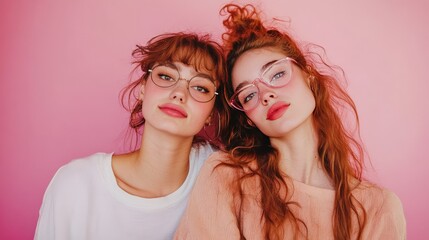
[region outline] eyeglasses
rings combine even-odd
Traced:
[[[233,95],[230,99],[229,104],[238,110],[243,111],[248,111],[253,109],[257,106],[260,101],[260,91],[256,83],[262,83],[267,86],[271,88],[279,88],[285,86],[290,82],[292,75],[292,63],[297,63],[294,59],[287,57],[282,59],[278,60],[273,63],[266,69],[262,73],[259,78],[255,79],[253,82],[242,87],[236,92]]]
[[[159,65],[147,71],[150,72],[152,82],[159,87],[163,88],[167,88],[175,85],[181,80],[187,81],[187,88],[189,93],[191,97],[197,101],[202,103],[211,101],[218,93],[216,92],[216,88],[215,84],[211,78],[207,75],[200,73],[188,80],[189,79],[180,78],[180,74],[177,68],[172,65],[162,64],[164,65]]]

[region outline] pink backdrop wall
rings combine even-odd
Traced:
[[[32,239],[44,190],[58,167],[74,158],[100,151],[123,151],[126,145],[123,140],[127,122],[127,115],[118,102],[118,91],[127,83],[130,70],[131,52],[135,45],[144,43],[151,37],[162,32],[184,30],[210,32],[218,39],[222,30],[218,9],[225,1],[168,1],[164,0],[150,1],[79,0],[69,1],[39,0],[35,1],[16,0],[12,1],[0,1],[0,190],[0,239]],[[409,239],[428,239],[427,223],[429,219],[428,190],[429,123],[428,78],[429,36],[427,10],[429,5],[420,1],[316,1],[267,0],[261,5],[268,16],[291,20],[292,32],[301,39],[325,46],[330,61],[343,67],[347,74],[350,92],[357,104],[361,116],[362,136],[372,160],[372,166],[367,176],[397,193],[404,205]]]

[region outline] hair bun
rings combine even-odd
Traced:
[[[249,4],[245,5],[242,7],[235,4],[227,4],[220,10],[220,14],[227,17],[223,22],[224,27],[227,29],[225,33],[222,34],[222,39],[224,40],[224,44],[227,49],[231,48],[232,43],[246,39],[249,39],[266,34],[267,30],[264,26],[259,15],[259,14],[254,6]]]

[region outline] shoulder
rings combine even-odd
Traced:
[[[390,239],[403,239],[406,233],[406,222],[404,213],[402,203],[398,196],[390,190],[364,181],[354,192],[356,192],[355,197],[358,199],[365,209],[369,226],[371,226],[367,231],[373,236],[380,236],[377,238]]]
[[[233,181],[234,168],[222,164],[229,161],[229,154],[219,151],[214,153],[207,159],[202,168],[189,199],[188,206],[177,230],[175,239],[240,239],[239,228],[237,224],[236,208],[239,199],[235,198],[236,191],[229,187]]]
[[[393,192],[385,188],[379,186],[375,184],[368,182],[362,182],[354,191],[356,197],[362,202],[366,205],[381,210],[385,210],[389,211],[394,210],[398,210],[402,211],[402,204],[398,196]]]
[[[381,188],[381,196],[383,204],[382,205],[382,209],[387,212],[398,212],[402,213],[403,212],[403,208],[402,203],[400,199],[393,191],[383,188]]]
[[[190,155],[189,157],[191,165],[191,173],[196,174],[198,174],[202,167],[204,163],[212,153],[216,151],[216,150],[210,143],[206,142],[201,142],[203,143],[194,144],[191,149]]]
[[[259,177],[256,175],[251,173],[251,168],[254,164],[254,162],[239,164],[232,158],[230,154],[222,151],[217,151],[210,155],[210,156],[206,161],[203,166],[198,177],[197,183],[202,187],[203,191],[209,191],[210,187],[213,191],[222,192],[229,195],[237,193],[237,189],[241,189],[245,192],[251,195],[259,188]]]
[[[56,174],[56,176],[58,175],[62,176],[77,175],[75,174],[81,175],[86,173],[96,168],[99,163],[103,161],[107,161],[111,159],[112,155],[113,154],[101,153],[96,153],[89,156],[81,158],[75,159],[66,164],[59,168]]]
[[[211,154],[206,161],[203,167],[205,171],[211,172],[216,175],[222,175],[229,174],[233,172],[236,172],[232,166],[230,165],[233,164],[233,163],[228,153],[222,151],[218,151]]]
[[[217,150],[208,142],[204,142],[202,143],[194,144],[194,145],[191,150],[190,156],[190,160],[198,166],[198,168],[200,168],[208,157],[214,152]]]
[[[215,151],[216,151],[217,147],[213,145],[206,141],[207,142],[204,142],[194,143],[192,147],[193,151],[197,151],[195,152],[203,154],[205,153],[209,153],[209,154]]]
[[[234,180],[237,175],[237,170],[229,165],[232,163],[230,159],[229,154],[222,151],[218,151],[211,154],[205,162],[201,169],[200,173],[198,177],[198,181],[203,183],[205,185],[211,185],[224,186],[230,184]]]
[[[405,229],[405,218],[402,203],[398,196],[390,190],[371,183],[366,182],[362,182],[358,188],[354,190],[355,196],[358,200],[362,204],[366,211],[368,220],[375,223],[388,225],[389,227],[393,227],[396,229]]]
[[[82,158],[75,159],[64,165],[58,169],[51,181],[48,187],[51,191],[60,191],[64,189],[71,188],[75,188],[79,186],[87,184],[90,179],[95,177],[101,163],[105,161],[109,161],[112,155],[104,153],[97,153],[92,155]]]

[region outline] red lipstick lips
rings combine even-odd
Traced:
[[[168,103],[166,104],[162,104],[164,105],[159,106],[159,109],[168,115],[173,117],[182,118],[186,118],[187,116],[187,114],[185,110],[181,107],[177,105]]]
[[[290,105],[290,103],[281,102],[277,102],[270,107],[267,113],[267,115],[266,119],[272,121],[277,119],[281,117],[287,110]]]

